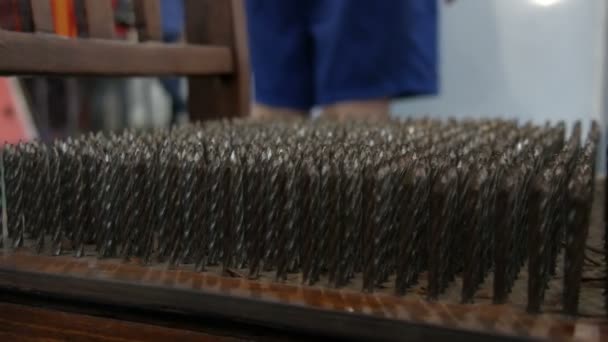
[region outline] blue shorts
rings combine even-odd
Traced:
[[[438,88],[437,69],[437,0],[246,0],[246,6],[255,95],[257,102],[267,105],[307,110],[317,105],[325,105],[342,101],[418,95],[436,93]]]

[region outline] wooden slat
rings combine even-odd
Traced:
[[[248,44],[247,27],[244,0],[232,0],[233,26],[233,35],[234,39],[233,54],[237,68],[236,83],[238,98],[238,113],[241,115],[250,115],[251,101],[251,88],[252,90],[251,79],[250,60]]]
[[[189,77],[189,110],[191,118],[195,120],[215,119],[216,118],[249,115],[250,105],[250,73],[244,9],[243,0],[227,0],[223,1],[209,0],[185,0],[186,30],[187,42],[195,44],[208,44],[229,46],[232,50],[235,74],[229,76],[205,78]]]
[[[84,0],[84,2],[87,20],[88,36],[94,38],[113,39],[115,36],[114,15],[111,0]]]
[[[34,31],[34,26],[32,14],[32,9],[31,4],[29,0],[20,0],[17,5],[19,10],[20,22],[20,26],[21,32],[30,32]]]
[[[73,75],[123,76],[134,75],[218,75],[231,73],[233,69],[232,56],[229,49],[221,46],[193,46],[177,44],[144,43],[134,44],[123,42],[92,39],[67,39],[44,34],[32,34],[6,31],[0,30],[0,74],[40,74]]]
[[[73,0],[74,6],[74,16],[75,14],[77,32],[79,37],[88,37],[88,25],[85,5],[84,0]]]
[[[33,16],[34,30],[37,32],[54,33],[54,23],[50,0],[31,0],[32,18]]]
[[[34,341],[72,341],[76,340],[85,341],[236,341],[236,339],[218,336],[212,336],[200,332],[176,329],[140,323],[131,322],[52,310],[5,303],[0,303],[0,331],[9,336],[16,336],[20,340],[27,337]]]
[[[100,305],[117,305],[141,309],[151,312],[169,312],[188,317],[207,317],[259,327],[287,329],[296,333],[313,333],[327,338],[342,339],[401,341],[406,336],[413,341],[496,341],[520,340],[516,334],[541,334],[558,329],[567,333],[574,331],[573,321],[559,319],[545,319],[538,323],[533,316],[517,312],[520,331],[501,330],[499,335],[493,323],[505,316],[514,317],[516,312],[500,306],[452,305],[373,294],[251,281],[243,278],[227,278],[199,272],[138,266],[137,264],[108,259],[36,256],[9,254],[0,255],[0,291],[18,293],[26,297],[38,295],[56,300],[83,301]],[[565,339],[571,337],[566,335],[557,337]]]
[[[136,21],[139,37],[141,41],[155,40],[158,41],[162,40],[162,28],[160,4],[160,0],[134,0],[134,5]]]

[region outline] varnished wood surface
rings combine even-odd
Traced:
[[[114,260],[99,260],[92,258],[77,259],[70,257],[31,256],[26,253],[14,253],[0,257],[0,288],[32,294],[42,294],[153,310],[212,315],[269,327],[277,326],[308,333],[316,333],[329,336],[357,336],[369,338],[380,337],[397,340],[406,332],[418,340],[433,338],[464,338],[472,340],[487,338],[488,334],[494,337],[570,338],[583,334],[600,338],[608,333],[608,327],[600,320],[571,320],[557,316],[548,315],[532,316],[507,306],[489,305],[453,305],[379,294],[368,294],[345,290],[336,290],[252,281],[240,278],[227,278],[205,273],[140,266],[135,263],[125,263]]]
[[[215,75],[228,74],[234,71],[233,58],[229,48],[218,46],[200,46],[154,43],[133,44],[124,42],[92,39],[68,39],[46,34],[35,34],[4,31],[0,29],[0,74],[37,74],[70,75],[131,76],[140,75]]]
[[[88,36],[94,38],[111,39],[115,38],[114,13],[111,1],[88,0],[84,0],[84,9],[85,7]]]
[[[85,315],[20,305],[4,303],[0,303],[0,340],[5,341],[125,341],[237,341],[240,339],[225,336],[211,335],[196,331],[169,328],[160,326]]]

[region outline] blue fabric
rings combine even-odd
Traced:
[[[180,37],[183,31],[185,19],[184,18],[184,9],[183,0],[161,0],[161,19],[162,25],[163,35],[166,41],[170,39],[177,39],[173,37]]]
[[[261,104],[306,110],[316,105],[324,105],[347,100],[360,100],[384,97],[410,96],[436,93],[438,89],[437,64],[437,4],[434,0],[246,0],[249,37],[256,99]]]
[[[186,101],[182,95],[180,91],[180,78],[174,77],[167,77],[159,79],[163,87],[168,94],[170,98],[171,102],[171,122],[172,124],[176,123],[177,117],[179,115],[185,114],[187,111],[187,106]]]
[[[161,0],[161,15],[163,35],[163,41],[169,43],[177,42],[181,38],[184,28],[185,18],[183,0]],[[176,123],[177,115],[184,113],[187,109],[186,101],[180,92],[180,78],[176,77],[164,77],[159,79],[163,87],[167,92],[170,98],[172,111],[171,121],[172,125]]]

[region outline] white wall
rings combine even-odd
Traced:
[[[603,96],[607,94],[604,90],[604,58],[606,34],[606,0],[456,0],[452,5],[441,5],[440,52],[441,93],[438,97],[396,101],[393,112],[404,115],[469,116],[495,116],[512,117],[539,122],[550,120],[600,119],[603,115]]]

